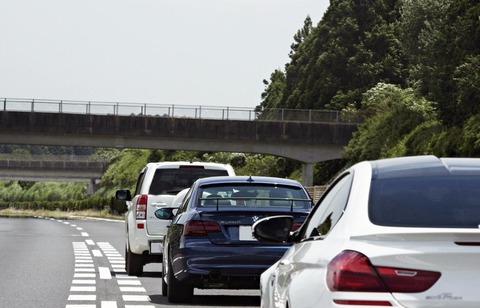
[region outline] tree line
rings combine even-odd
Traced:
[[[343,158],[350,164],[363,160],[406,155],[434,154],[440,156],[479,156],[480,149],[480,2],[473,0],[331,0],[329,8],[317,26],[313,26],[310,18],[305,19],[304,25],[295,35],[290,54],[290,62],[282,69],[275,70],[268,80],[264,80],[265,87],[261,102],[256,108],[258,112],[271,108],[314,109],[329,109],[352,113],[363,112],[367,118],[343,153]]]

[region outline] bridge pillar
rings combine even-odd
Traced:
[[[305,186],[313,186],[313,179],[314,167],[314,163],[302,163],[302,184]]]
[[[95,179],[91,179],[87,188],[87,194],[88,196],[92,196],[97,190],[98,188],[97,179],[93,178]]]

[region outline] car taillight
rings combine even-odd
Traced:
[[[371,292],[391,292],[414,293],[422,292],[430,288],[439,278],[441,274],[438,272],[386,267],[375,267],[365,255],[355,251],[344,251],[338,255],[329,263],[327,271],[327,282],[328,288],[332,291]]]
[[[210,233],[216,233],[221,232],[221,228],[220,227],[216,222],[212,221],[191,220],[187,222],[184,226],[183,235],[186,236],[207,236],[209,232]]]
[[[146,218],[146,212],[148,200],[148,195],[142,195],[137,199],[136,208],[136,219],[139,220],[145,220]]]
[[[302,226],[302,223],[294,222],[292,225],[291,230],[292,232],[295,231]]]

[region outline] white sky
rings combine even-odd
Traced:
[[[245,107],[252,108],[261,102],[260,96],[265,87],[261,80],[270,78],[270,74],[277,68],[282,69],[289,60],[288,55],[294,34],[302,27],[306,16],[310,15],[315,26],[321,19],[329,4],[329,0],[0,0],[0,97],[172,104]]]

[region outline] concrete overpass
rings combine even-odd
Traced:
[[[265,111],[259,118],[257,113],[253,118],[250,109],[248,119],[235,118],[231,115],[238,111],[233,108],[222,109],[222,117],[218,119],[209,118],[214,112],[205,107],[190,107],[195,112],[185,116],[169,114],[176,106],[172,106],[162,115],[149,115],[146,111],[158,106],[136,105],[140,112],[127,115],[120,112],[122,105],[117,103],[108,108],[113,113],[105,114],[91,114],[92,104],[83,102],[86,112],[78,113],[66,113],[66,101],[53,101],[56,107],[54,112],[38,111],[39,101],[28,101],[31,110],[17,111],[7,105],[11,102],[4,99],[4,108],[0,115],[0,144],[18,144],[97,147],[116,148],[141,148],[148,149],[238,152],[270,154],[294,159],[303,163],[302,176],[303,184],[310,187],[313,183],[313,163],[339,158],[344,146],[348,143],[357,127],[357,120],[352,123],[339,121],[338,113],[333,115],[333,121],[312,121],[316,111],[304,111],[308,115],[307,120],[285,118],[285,110],[275,110],[275,117]]]
[[[70,156],[52,156],[48,157],[38,156],[31,156],[27,157],[22,155],[0,155],[0,180],[38,181],[48,181],[57,182],[61,181],[70,182],[84,182],[89,184],[87,194],[93,194],[96,190],[97,185],[99,181],[108,167],[109,162],[103,161],[91,161],[88,157]]]

